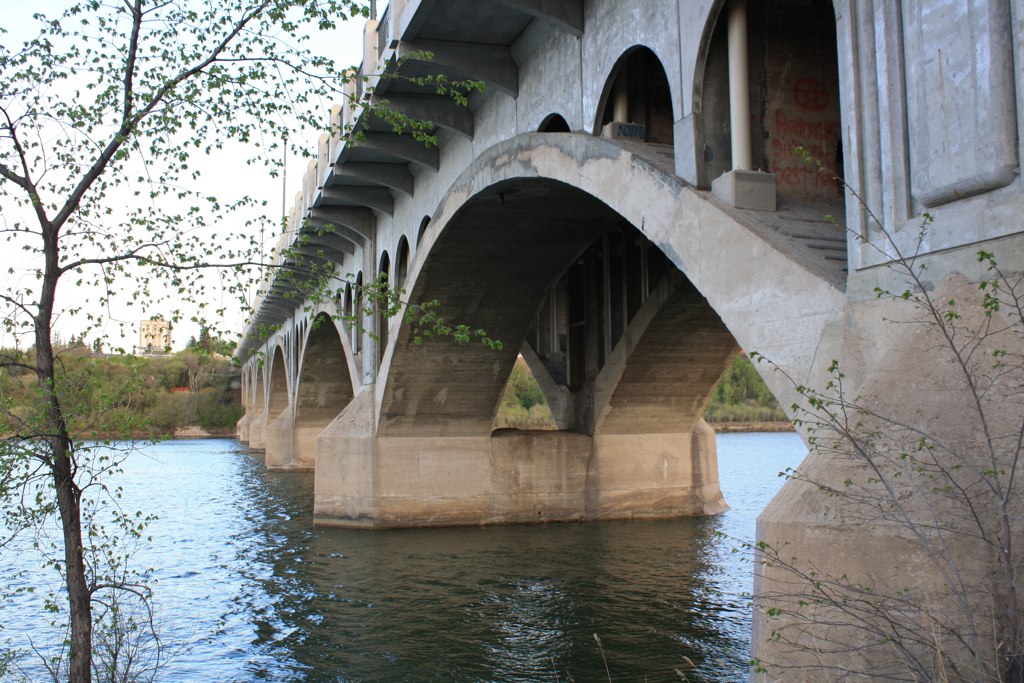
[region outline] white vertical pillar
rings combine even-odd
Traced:
[[[729,0],[727,29],[728,35],[728,52],[732,164],[733,170],[752,170],[751,133],[750,114],[747,21],[747,0]]]
[[[613,84],[613,121],[625,123],[629,123],[628,98],[628,64],[623,63],[619,71]]]

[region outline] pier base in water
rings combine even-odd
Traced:
[[[608,519],[647,519],[716,514],[729,509],[720,492],[714,431],[701,420],[691,433],[590,436],[573,432],[498,430],[489,436],[391,437],[359,434],[344,414],[322,433],[317,443],[314,521],[319,525],[374,528],[527,523]]]

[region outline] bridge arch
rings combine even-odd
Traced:
[[[251,382],[252,417],[247,426],[248,430],[248,448],[256,450],[265,449],[265,434],[267,410],[267,383],[265,378],[266,368],[262,365],[253,363]]]
[[[504,343],[500,352],[482,346],[456,347],[411,343],[409,326],[403,327],[388,363],[378,432],[393,435],[489,435],[500,396],[513,364],[537,319],[552,311],[548,334],[562,341],[533,349],[565,389],[576,394],[560,423],[587,434],[637,434],[639,430],[688,434],[695,428],[711,391],[737,348],[731,335],[705,300],[681,273],[672,277],[661,264],[668,261],[659,249],[621,216],[598,199],[559,181],[520,177],[484,188],[447,222],[412,290],[411,301],[436,299],[445,303],[452,321],[470,320]]]
[[[262,410],[262,402],[259,397],[262,390],[258,382],[258,376],[261,371],[255,363],[245,364],[241,369],[241,395],[242,403],[245,413],[237,424],[236,434],[240,442],[251,445],[252,437],[252,426],[257,414]]]
[[[344,330],[332,314],[321,312],[315,316],[309,326],[299,363],[298,382],[296,396],[292,447],[285,462],[273,463],[276,468],[307,470],[314,469],[316,456],[316,438],[344,409],[354,396],[352,356],[346,347]]]
[[[282,437],[282,433],[290,429],[292,422],[291,388],[294,383],[289,371],[293,366],[287,350],[293,346],[288,340],[293,328],[289,327],[287,333],[270,347],[271,359],[258,370],[265,390],[264,406],[250,425],[250,448],[267,451],[267,461],[274,462],[278,457],[275,453],[281,451],[283,442],[291,440]]]
[[[267,423],[271,423],[288,409],[290,402],[290,393],[289,388],[291,384],[287,368],[284,349],[281,345],[275,345],[267,381]]]
[[[841,311],[844,297],[837,281],[822,277],[824,270],[792,253],[793,244],[770,239],[754,227],[739,222],[675,176],[613,141],[587,135],[528,133],[493,146],[468,167],[443,200],[433,218],[437,234],[430,248],[417,254],[409,280],[410,302],[438,297],[453,320],[470,320],[507,344],[501,355],[473,345],[464,348],[458,361],[439,368],[426,357],[430,350],[412,343],[408,325],[401,324],[391,359],[382,365],[375,408],[381,432],[414,433],[419,429],[454,430],[450,420],[433,418],[459,401],[466,404],[461,427],[480,434],[489,431],[492,408],[526,331],[523,323],[536,315],[538,304],[574,258],[606,231],[623,223],[634,227],[686,276],[742,347],[762,351],[798,379],[809,377],[821,326]],[[475,392],[444,388],[459,377],[449,370],[467,371],[475,362],[493,368],[493,376]],[[481,284],[496,276],[498,261],[513,269],[520,287],[493,302]],[[765,379],[785,405],[793,398],[789,384],[775,373]],[[530,241],[534,246],[525,264],[508,257],[514,245],[517,250]],[[559,229],[541,229],[530,207],[549,207],[547,223]],[[418,390],[412,388],[431,366],[438,370],[438,376]],[[441,282],[441,271],[451,286],[443,292],[423,283]],[[502,310],[501,320],[491,320],[487,310]],[[525,268],[535,274],[525,283]]]
[[[664,71],[670,88],[672,118],[677,121],[687,109],[684,100],[682,68],[678,55],[680,17],[675,3],[654,3],[643,3],[643,11],[633,8],[621,11],[622,6],[615,7],[611,4],[594,8],[596,13],[615,12],[615,30],[601,33],[599,46],[585,47],[586,60],[583,66],[583,104],[580,116],[580,128],[598,133],[605,100],[604,95],[622,59],[640,47],[649,50]]]
[[[656,164],[618,142],[583,134],[529,133],[487,149],[461,176],[434,214],[431,247],[417,254],[410,277],[410,300],[439,299],[452,322],[470,321],[506,344],[499,352],[477,344],[416,343],[409,323],[397,323],[373,392],[362,392],[319,442],[317,521],[327,524],[409,525],[493,521],[660,516],[714,512],[722,509],[713,432],[701,418],[705,403],[739,345],[763,351],[798,381],[812,372],[824,326],[841,314],[843,291],[789,251],[789,246],[742,222]],[[580,298],[587,319],[568,319],[584,328],[585,374],[570,392],[574,410],[568,430],[552,432],[492,431],[495,410],[514,362],[543,301],[577,267],[579,291],[595,293]],[[639,304],[632,299],[629,270],[630,250],[639,242],[673,266],[659,283],[649,283]],[[765,379],[785,406],[794,398],[787,379],[774,373]],[[621,271],[618,285],[607,274]],[[344,460],[327,453],[347,453]]]

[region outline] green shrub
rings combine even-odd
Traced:
[[[705,412],[705,420],[714,423],[745,422],[786,422],[788,419],[746,355],[740,354],[720,380],[713,393],[712,400]]]

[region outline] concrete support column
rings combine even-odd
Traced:
[[[731,141],[733,170],[752,170],[751,131],[749,89],[749,66],[747,16],[747,0],[730,0],[728,10],[727,27]]]
[[[616,77],[613,87],[613,121],[627,123],[629,122],[628,96],[628,72],[627,65],[623,64]]]
[[[311,471],[315,470],[317,439],[332,419],[312,418],[308,417],[296,417],[293,433],[293,449],[291,465],[289,469],[304,471]]]
[[[294,461],[295,457],[294,449],[295,435],[294,414],[292,409],[288,408],[281,412],[266,428],[266,453],[265,460],[268,470],[287,470],[296,469]]]
[[[774,174],[753,171],[749,85],[749,62],[747,12],[747,0],[730,0],[727,17],[731,148],[732,160],[732,170],[712,180],[712,191],[719,199],[736,208],[770,211],[776,210],[776,184]]]
[[[266,438],[267,420],[268,416],[265,409],[260,412],[254,414],[249,426],[249,441],[248,448],[252,450],[264,450],[266,447]]]
[[[715,431],[701,418],[690,433],[598,435],[594,437],[594,455],[588,466],[587,519],[617,519],[662,518],[719,514],[729,509],[722,495],[719,482]]]
[[[250,441],[250,425],[252,418],[251,405],[236,425],[236,436],[241,443],[246,444]]]

